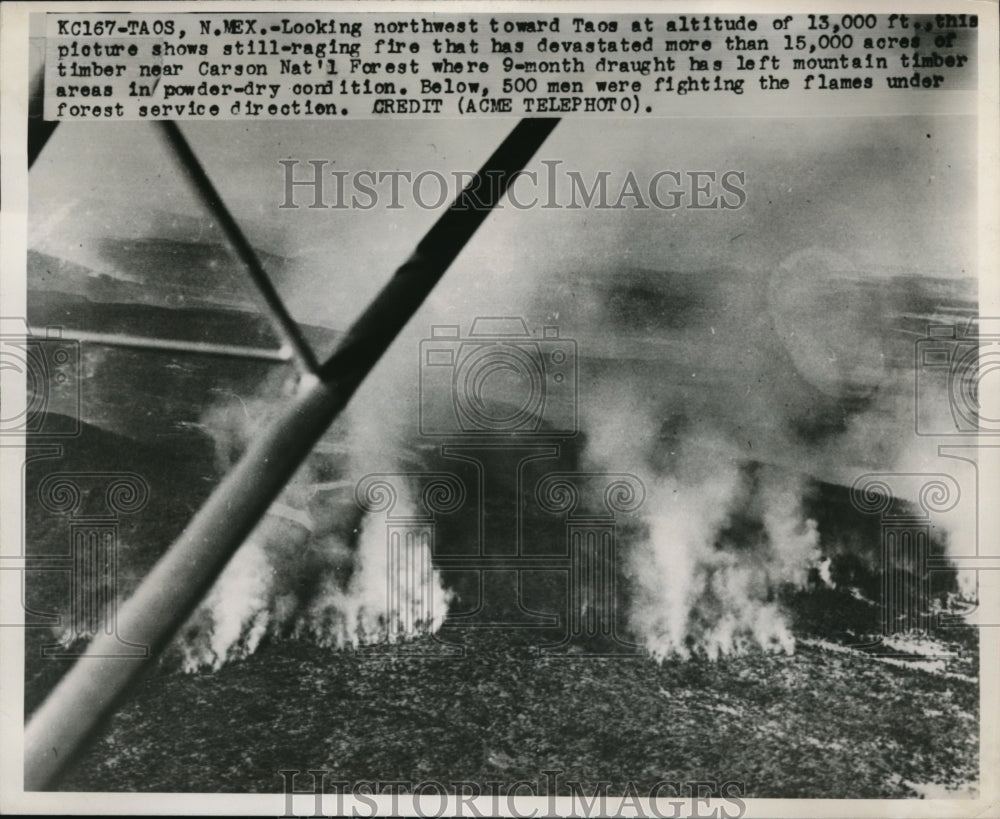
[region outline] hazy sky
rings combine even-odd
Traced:
[[[975,275],[975,119],[954,115],[869,118],[750,119],[744,118],[562,121],[537,156],[532,169],[545,174],[540,160],[561,161],[560,171],[578,171],[589,184],[600,170],[610,171],[609,190],[617,194],[630,170],[643,186],[657,170],[745,172],[746,205],[736,210],[634,210],[505,209],[491,216],[447,276],[485,293],[492,285],[580,270],[599,275],[618,265],[687,271],[773,269],[797,252],[819,249],[834,267],[875,274],[908,272],[940,276]],[[182,127],[235,214],[259,246],[299,259],[289,299],[300,318],[336,321],[369,298],[441,213],[409,205],[399,210],[280,209],[284,194],[282,159],[326,159],[330,171],[475,171],[510,129],[514,120],[400,120],[333,124],[304,122],[184,123]],[[31,174],[31,223],[35,246],[93,265],[89,236],[139,236],[162,229],[164,212],[177,213],[186,238],[209,241],[214,235],[150,123],[61,124]]]

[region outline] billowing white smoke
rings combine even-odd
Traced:
[[[589,321],[627,340],[615,350],[626,362],[606,367],[580,398],[591,468],[634,472],[646,483],[647,495],[641,510],[649,535],[629,550],[632,597],[631,623],[639,640],[658,656],[700,654],[712,657],[754,646],[790,651],[795,646],[776,594],[785,586],[803,586],[811,577],[833,588],[832,564],[843,551],[855,550],[873,574],[880,570],[880,544],[843,542],[835,524],[823,539],[803,509],[815,480],[846,487],[865,473],[951,472],[959,468],[937,456],[936,441],[913,434],[914,384],[912,341],[892,331],[922,291],[912,282],[896,284],[849,273],[816,253],[796,254],[778,273],[700,278],[635,273],[624,283],[651,297],[648,309],[627,289],[607,303],[625,305],[608,319],[598,305]],[[972,518],[960,503],[952,513],[932,517],[951,554],[972,554],[975,542],[964,529]],[[679,327],[663,326],[657,294],[677,290]],[[900,501],[914,503],[903,482],[897,490]],[[699,309],[683,310],[687,293]],[[960,576],[962,593],[969,595],[968,583]],[[629,359],[655,362],[637,365]]]
[[[234,556],[176,641],[185,671],[213,668],[254,653],[264,639],[302,638],[323,646],[342,647],[407,639],[438,630],[447,611],[448,596],[431,568],[431,553],[426,543],[414,541],[390,544],[384,515],[363,511],[355,501],[354,486],[368,472],[394,463],[379,459],[395,446],[391,435],[373,438],[374,426],[367,418],[349,415],[344,419],[347,432],[326,453],[316,453],[299,471],[266,516]],[[255,419],[264,414],[260,405],[236,402],[215,408],[205,425],[214,432],[224,462],[236,454],[256,427]],[[401,484],[393,512],[404,516],[414,510],[405,484]],[[331,458],[338,472],[331,481]]]
[[[253,653],[271,624],[272,614],[270,577],[272,573],[262,542],[258,537],[251,537],[234,556],[196,613],[179,645],[183,656],[183,666],[186,671],[193,671],[204,666],[219,667],[229,660]]]
[[[630,606],[628,621],[635,636],[656,656],[718,656],[754,648],[792,652],[795,644],[778,594],[787,586],[804,586],[811,569],[829,586],[835,542],[821,555],[818,527],[802,510],[809,476],[847,486],[863,472],[899,469],[907,447],[907,412],[912,412],[912,372],[882,368],[878,317],[897,308],[874,304],[868,291],[837,284],[850,309],[830,311],[824,306],[827,284],[783,278],[772,288],[743,275],[702,282],[702,301],[714,307],[703,318],[693,307],[678,325],[633,331],[628,314],[611,321],[604,313],[615,300],[596,298],[581,284],[576,327],[563,328],[578,339],[581,354],[606,354],[608,365],[581,383],[579,406],[587,469],[635,473],[645,483],[644,532],[625,546]],[[343,424],[341,469],[334,479],[307,463],[265,522],[238,553],[182,639],[186,667],[215,666],[253,651],[262,639],[291,636],[335,646],[404,638],[440,627],[449,599],[430,567],[429,548],[417,543],[399,545],[407,554],[391,561],[385,519],[354,504],[353,487],[368,473],[402,471],[417,416],[414,355],[430,324],[438,320],[466,324],[489,295],[496,299],[482,315],[534,315],[514,296],[489,287],[431,302],[359,391]],[[236,402],[209,423],[222,450],[236,450],[254,433]],[[394,513],[404,516],[417,502],[402,485]],[[558,292],[546,306],[543,294],[532,307],[560,308],[566,297]],[[659,281],[646,274],[638,281],[656,294]],[[860,316],[847,328],[840,326],[842,314]],[[420,582],[395,582],[402,571]],[[647,354],[650,367],[629,359]],[[313,495],[315,485],[340,484]],[[922,464],[921,470],[940,471],[940,465]],[[682,281],[684,293],[699,283]]]
[[[431,566],[431,553],[427,544],[412,541],[388,542],[386,528],[376,514],[366,514],[358,532],[358,544],[351,578],[345,589],[336,573],[325,576],[321,588],[295,623],[295,637],[309,637],[325,647],[390,642],[436,631],[443,623],[450,596],[437,580]],[[412,508],[407,498],[394,510],[403,513]]]
[[[628,556],[632,587],[631,628],[655,657],[702,655],[712,659],[756,647],[793,653],[795,641],[775,596],[783,584],[805,585],[808,571],[819,560],[817,524],[802,517],[799,488],[771,469],[751,478],[734,449],[718,439],[698,438],[687,443],[669,474],[647,477],[646,521],[649,535],[631,548]]]

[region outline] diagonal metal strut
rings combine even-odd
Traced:
[[[59,120],[45,120],[43,115],[44,101],[44,68],[39,68],[29,84],[27,150],[28,168],[31,168],[59,124]]]
[[[147,660],[133,660],[100,655],[113,655],[117,636],[102,634],[95,639],[30,720],[25,733],[25,790],[45,790],[120,704],[134,679],[158,657],[286,484],[322,434],[348,402],[359,385],[418,308],[482,222],[557,124],[557,119],[522,119],[486,163],[483,169],[441,217],[350,330],[336,352],[316,373],[303,374],[298,392],[265,431],[257,437],[118,613],[119,633],[150,649]]]
[[[249,350],[245,355],[238,350],[220,353],[204,349],[191,351],[277,361],[295,360],[301,370],[314,373],[319,368],[314,353],[304,339],[298,326],[291,317],[249,242],[232,216],[177,125],[171,121],[157,122],[163,133],[165,143],[174,155],[206,208],[215,214],[229,243],[250,277],[275,329],[283,343],[282,349],[273,352]],[[28,168],[32,167],[60,122],[43,120],[44,72],[41,68],[32,79],[29,94],[28,147]],[[137,337],[119,338],[109,334],[99,338],[93,333],[89,341],[116,346],[138,346],[130,341]],[[168,340],[150,339],[144,346],[167,348]],[[66,336],[84,340],[82,331]],[[222,351],[226,345],[215,345]]]
[[[198,160],[179,127],[174,121],[159,121],[159,125],[166,143],[178,160],[187,177],[208,211],[215,215],[226,238],[250,277],[280,337],[303,371],[313,373],[318,370],[318,363],[312,350],[304,339],[298,326],[287,310],[258,257],[242,230],[225,205],[217,190]]]

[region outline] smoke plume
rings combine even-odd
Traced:
[[[389,544],[384,517],[361,508],[355,499],[354,486],[374,467],[397,472],[399,447],[390,429],[379,428],[372,415],[349,412],[310,456],[252,534],[238,550],[177,640],[183,668],[188,671],[213,668],[254,653],[264,640],[304,639],[323,646],[340,648],[403,640],[438,630],[444,620],[449,598],[431,568],[431,555],[426,543],[411,541]],[[234,401],[214,407],[205,423],[215,434],[222,468],[237,455],[266,415],[266,403]],[[405,516],[413,507],[404,484],[394,512]]]
[[[717,657],[752,650],[794,652],[790,614],[783,608],[786,592],[816,582],[835,587],[838,556],[858,546],[819,529],[809,502],[818,482],[847,488],[865,472],[942,468],[914,455],[922,444],[909,431],[913,378],[912,338],[894,334],[911,284],[855,276],[821,254],[798,254],[778,272],[691,274],[633,270],[592,278],[561,275],[499,288],[496,305],[480,310],[484,293],[468,285],[447,302],[430,302],[364,384],[345,415],[310,458],[230,564],[180,640],[186,668],[214,667],[252,652],[267,639],[296,638],[339,647],[410,638],[440,628],[451,596],[432,569],[428,545],[414,541],[390,545],[384,517],[357,504],[353,491],[369,473],[419,471],[415,354],[430,325],[439,321],[468,325],[475,315],[524,315],[535,328],[541,315],[561,323],[561,338],[575,338],[580,354],[579,407],[582,469],[635,474],[647,488],[640,526],[625,539],[619,554],[627,588],[629,630],[655,657]],[[204,423],[215,435],[222,468],[235,458],[266,416],[267,405],[229,401],[216,406]],[[417,500],[403,484],[393,512],[404,517],[417,509]],[[879,544],[865,544],[869,573],[878,572]],[[957,543],[961,523],[939,522]]]

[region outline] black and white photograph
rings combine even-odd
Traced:
[[[997,267],[997,4],[984,2],[798,6],[669,3],[25,3],[2,8],[3,269],[0,290],[3,811],[26,813],[191,813],[292,816],[997,816],[1000,533],[994,510],[1000,477],[1000,276]]]

